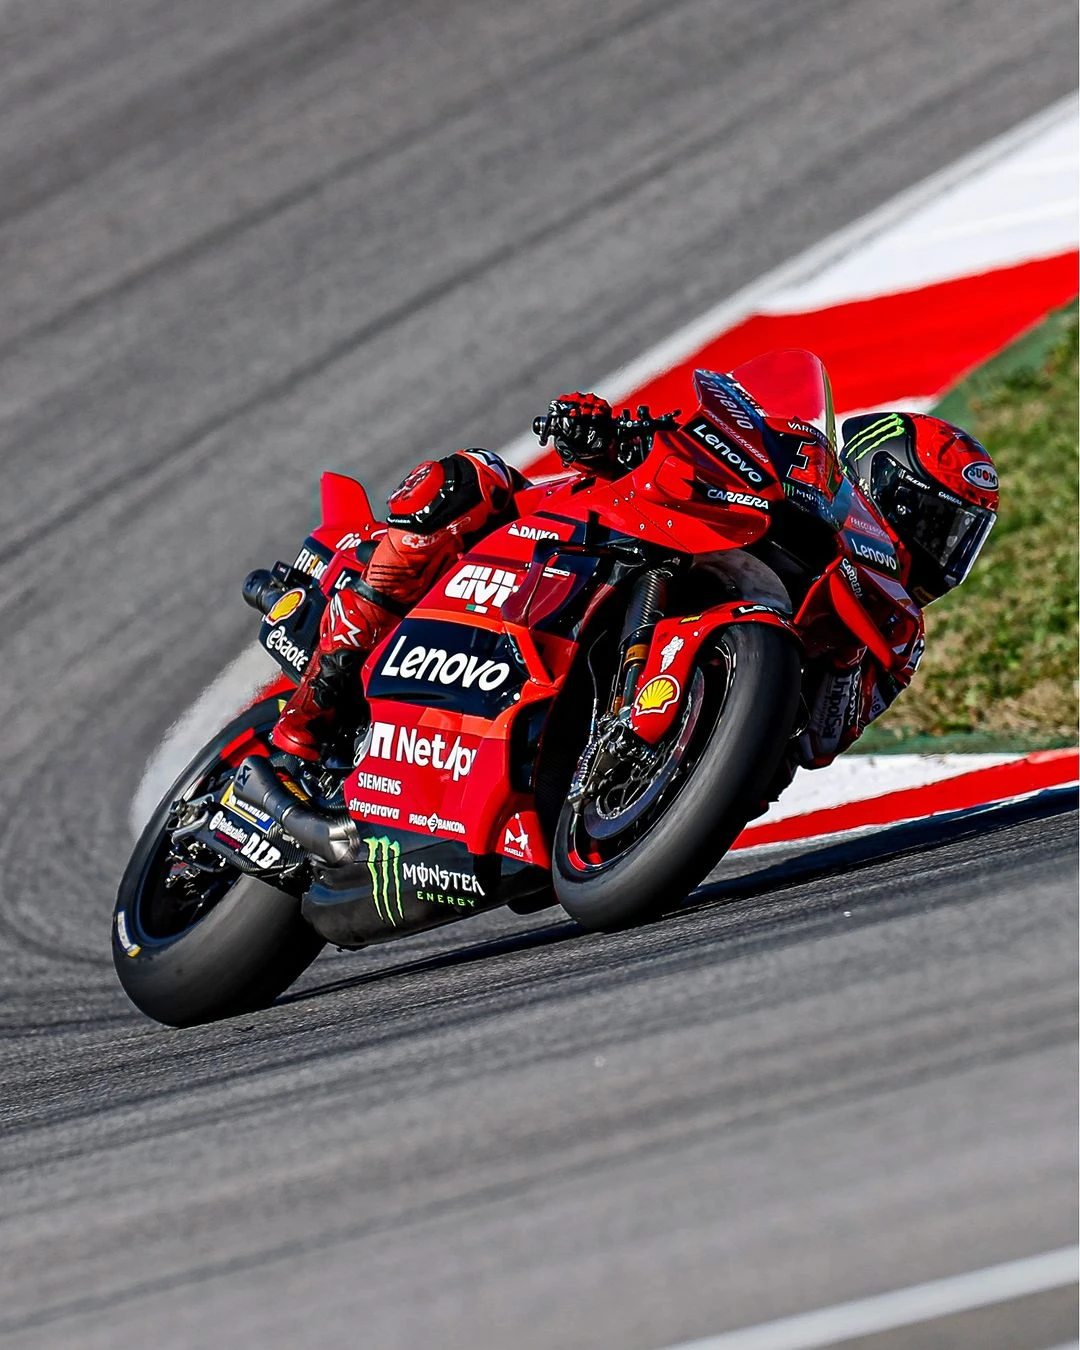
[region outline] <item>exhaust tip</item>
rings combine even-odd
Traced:
[[[361,842],[356,822],[344,811],[324,811],[298,800],[288,789],[265,756],[248,756],[238,768],[234,780],[235,793],[240,802],[269,816],[303,848],[331,866],[337,866],[356,861],[360,854]]]

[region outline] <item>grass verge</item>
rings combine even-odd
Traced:
[[[997,466],[1001,487],[1000,517],[968,581],[927,610],[927,649],[913,685],[858,743],[861,752],[967,749],[1026,749],[1074,744],[1077,738],[1078,450],[1078,311],[1074,302],[973,374],[945,398],[935,412],[971,432],[987,447]]]

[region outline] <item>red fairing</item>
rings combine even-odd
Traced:
[[[717,631],[734,624],[753,622],[782,627],[798,640],[798,636],[789,621],[773,607],[756,602],[727,602],[695,615],[663,619],[656,625],[645,664],[637,681],[637,692],[631,708],[630,725],[637,735],[650,744],[658,744],[672,729],[680,713],[702,647]]]
[[[367,534],[377,524],[365,490],[359,482],[345,475],[328,471],[322,475],[320,486],[321,494],[322,528],[328,530],[345,530]]]

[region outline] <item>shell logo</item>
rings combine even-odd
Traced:
[[[306,591],[301,586],[287,592],[278,599],[267,613],[267,620],[273,624],[279,623],[293,614],[299,607],[306,597]]]
[[[661,713],[677,701],[681,693],[681,688],[678,680],[672,676],[662,675],[651,678],[637,694],[633,707],[634,712],[640,714]]]

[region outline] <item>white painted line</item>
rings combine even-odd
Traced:
[[[856,752],[840,756],[825,768],[811,770],[798,769],[792,783],[766,813],[752,823],[758,825],[915,787],[920,787],[1021,758],[1021,754],[1009,753],[887,754],[860,754]]]
[[[1067,1247],[987,1268],[726,1333],[669,1346],[664,1350],[811,1350],[858,1337],[877,1334],[1067,1286],[1077,1281],[1080,1247]]]
[[[259,689],[276,675],[278,667],[260,646],[248,647],[224,669],[185,712],[171,724],[147,764],[131,804],[129,823],[133,835],[139,835],[161,798],[201,746],[245,706]]]

